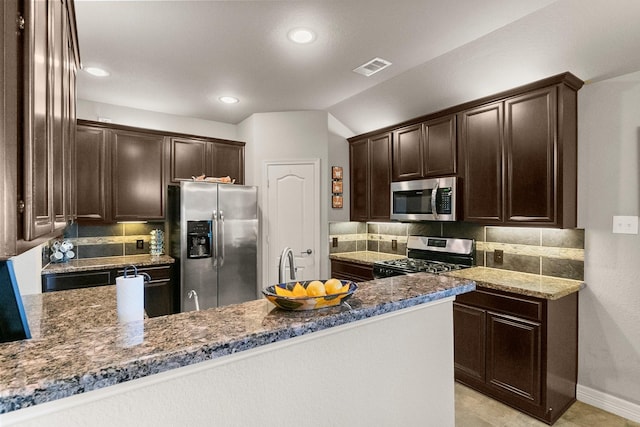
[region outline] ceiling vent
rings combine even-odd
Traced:
[[[353,71],[368,77],[386,68],[392,64],[392,63],[388,61],[378,57],[377,57],[354,69]]]

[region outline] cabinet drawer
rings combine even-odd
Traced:
[[[373,267],[365,266],[353,263],[343,261],[331,260],[331,275],[336,278],[346,280],[364,281],[373,280]]]
[[[143,273],[147,273],[151,277],[151,281],[154,281],[164,279],[171,279],[171,265],[160,265],[162,266],[140,267],[137,268],[138,274]],[[122,276],[124,273],[124,269],[120,269],[116,272],[118,276]]]
[[[483,288],[477,288],[475,291],[457,296],[456,301],[462,303],[509,315],[520,317],[532,320],[540,321],[543,319],[544,301],[535,299],[524,296],[512,294],[505,294]]]
[[[42,279],[42,287],[43,292],[57,291],[82,288],[96,286],[115,284],[115,278],[112,270],[103,270],[105,271],[82,272],[76,273],[44,275]]]

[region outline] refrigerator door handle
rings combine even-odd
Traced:
[[[218,215],[217,210],[214,210],[212,214],[213,224],[212,230],[213,234],[212,255],[212,259],[214,270],[217,268],[218,246]]]
[[[220,246],[219,246],[221,254],[220,257],[219,265],[221,268],[224,264],[225,254],[225,243],[224,220],[224,213],[221,209],[219,212],[219,216],[220,222],[219,224],[220,228],[220,233],[219,233],[221,241],[219,242]]]

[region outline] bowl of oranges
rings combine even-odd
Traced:
[[[349,298],[356,291],[357,287],[356,283],[349,281],[332,278],[326,281],[318,280],[300,281],[283,283],[269,286],[262,291],[266,298],[275,305],[280,308],[287,310],[309,310],[337,306]]]

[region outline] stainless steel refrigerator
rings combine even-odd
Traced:
[[[168,193],[167,225],[168,231],[168,253],[175,259],[180,281],[180,311],[191,311],[197,308],[204,309],[257,299],[257,244],[258,232],[257,187],[229,184],[184,181],[178,186],[169,186]]]

